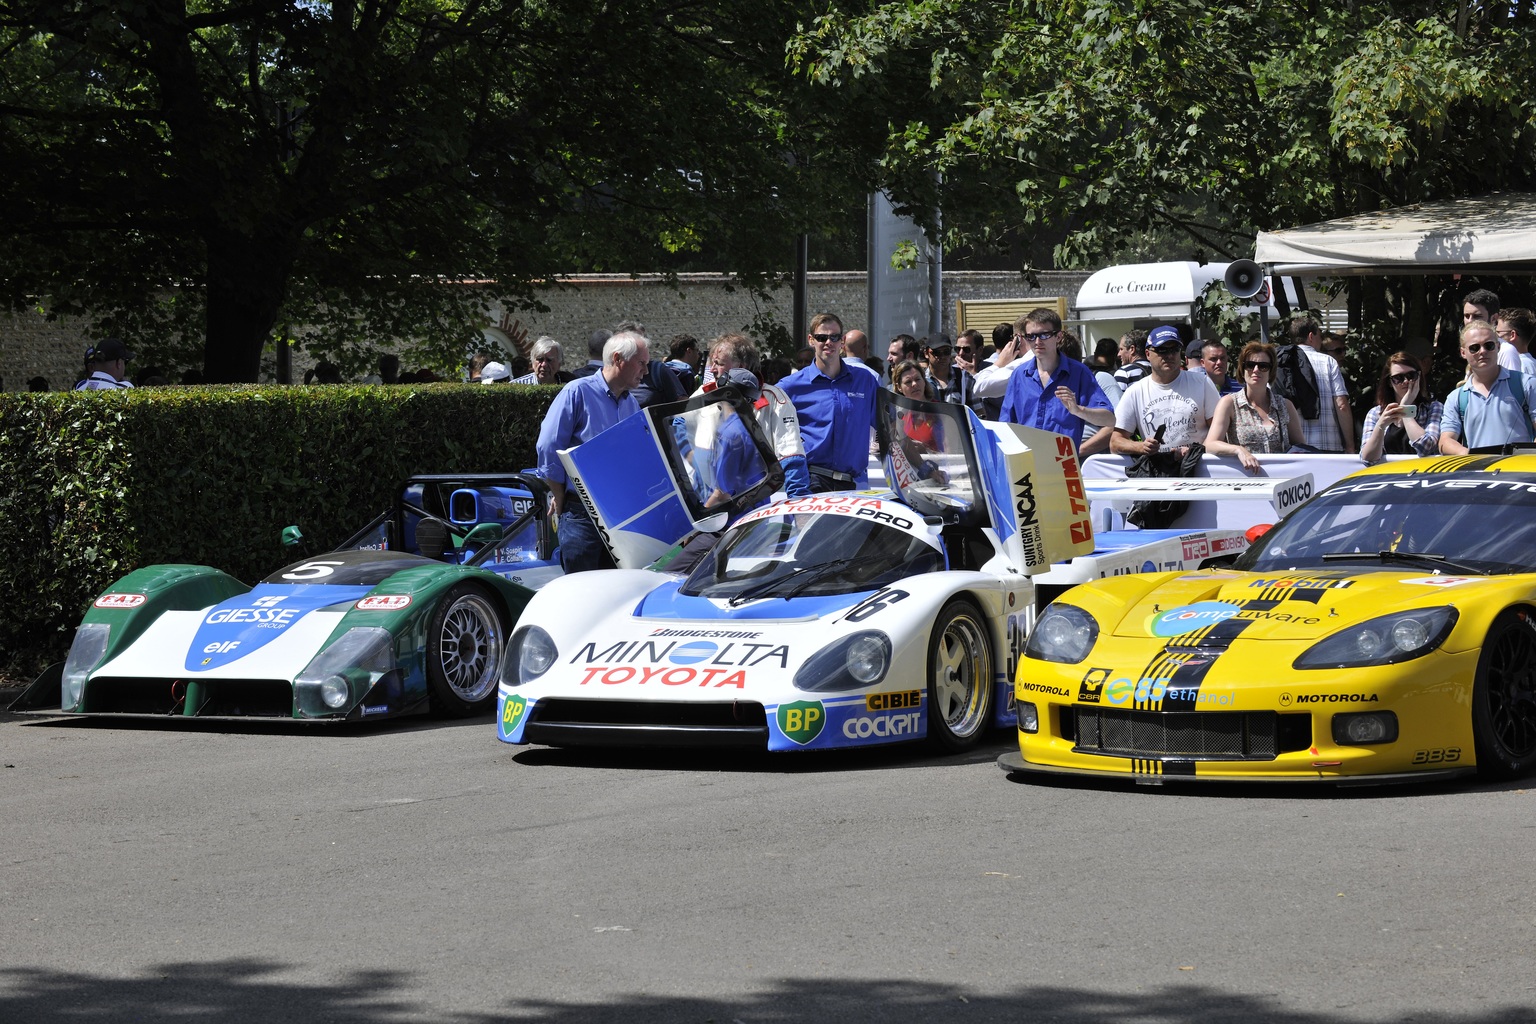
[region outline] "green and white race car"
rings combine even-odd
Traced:
[[[13,704],[10,710],[45,714],[217,718],[267,717],[319,722],[353,721],[427,712],[458,717],[486,712],[494,705],[508,636],[537,585],[559,572],[547,517],[544,484],[532,477],[506,474],[491,476],[422,476],[406,482],[399,502],[339,549],[286,566],[252,587],[211,566],[175,564],[151,566],[130,572],[94,600],[77,632],[66,662],[48,669]]]

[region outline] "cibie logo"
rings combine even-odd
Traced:
[[[813,742],[823,729],[825,722],[825,713],[822,703],[814,701],[799,701],[778,706],[776,717],[779,728],[786,738],[799,745],[803,746]]]
[[[1214,625],[1236,616],[1240,610],[1238,606],[1227,602],[1207,601],[1176,607],[1154,615],[1148,625],[1152,636],[1165,637],[1176,636]]]

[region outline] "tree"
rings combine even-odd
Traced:
[[[331,345],[367,336],[430,337],[442,353],[461,352],[486,301],[536,302],[534,287],[557,273],[664,265],[670,254],[708,249],[752,286],[788,264],[795,234],[818,229],[860,198],[873,173],[869,159],[813,160],[836,121],[821,114],[827,100],[785,67],[784,43],[811,5],[649,0],[516,3],[511,0],[69,0],[0,0],[0,279],[6,304],[89,314],[102,324],[147,338],[196,334],[210,381],[256,380],[261,350],[277,329],[302,323],[328,325]]]
[[[893,187],[907,199],[906,183],[941,174],[946,244],[987,244],[1004,235],[1058,231],[1055,262],[1062,267],[1097,265],[1146,231],[1178,230],[1190,259],[1251,255],[1253,230],[1281,228],[1396,205],[1536,185],[1536,108],[1522,73],[1536,45],[1536,17],[1527,4],[1456,2],[1243,3],[1218,0],[1082,0],[988,3],[959,0],[902,0],[863,11],[835,8],[809,25],[791,47],[798,67],[817,83],[840,85],[883,76],[887,67],[929,54],[930,74],[922,86],[930,117],[890,124],[887,162]],[[1377,283],[1373,294],[1356,295],[1356,315],[1412,323],[1435,288]]]

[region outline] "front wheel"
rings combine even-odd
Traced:
[[[449,589],[440,602],[429,623],[426,650],[426,670],[433,712],[455,718],[486,712],[494,703],[508,637],[505,618],[498,601],[481,586],[471,583],[459,583]]]
[[[1524,607],[1504,610],[1494,621],[1486,635],[1474,683],[1472,713],[1474,742],[1479,773],[1496,778],[1509,778],[1524,774],[1536,765],[1536,611]]]
[[[945,605],[936,619],[930,641],[928,660],[928,735],[934,745],[948,752],[964,751],[979,743],[990,721],[993,689],[993,656],[985,621],[972,603],[963,599],[955,599]]]

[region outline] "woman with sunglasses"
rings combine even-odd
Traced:
[[[1437,455],[1443,404],[1433,399],[1421,400],[1426,373],[1419,357],[1400,351],[1392,354],[1385,361],[1376,393],[1378,404],[1368,411],[1363,426],[1363,440],[1359,456],[1367,463],[1380,462],[1389,454],[1429,456]]]
[[[1206,450],[1212,454],[1235,456],[1250,473],[1258,474],[1261,469],[1256,453],[1284,453],[1303,437],[1303,425],[1297,408],[1272,388],[1276,358],[1274,346],[1251,340],[1241,351],[1238,363],[1243,386],[1241,390],[1222,397],[1216,407],[1205,443]]]

